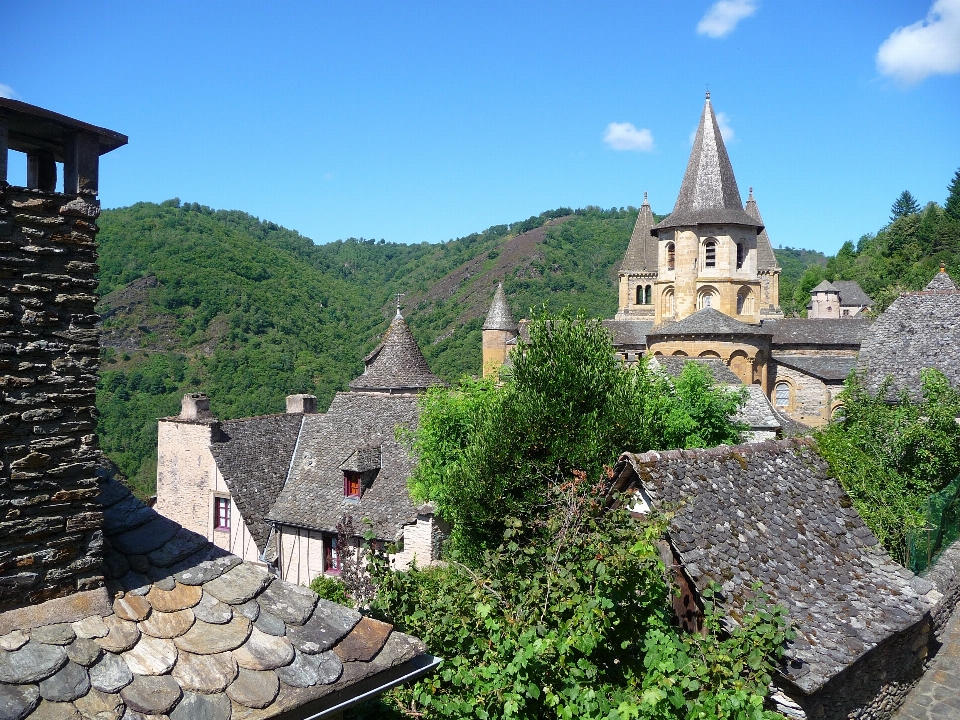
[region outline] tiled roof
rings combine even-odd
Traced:
[[[757,237],[757,267],[758,271],[776,270],[780,269],[766,228],[764,227]],[[764,224],[757,205],[753,195],[753,188],[751,187],[749,191],[749,197],[744,209],[746,214],[761,224]]]
[[[404,524],[415,522],[417,513],[407,491],[407,480],[415,463],[396,437],[396,428],[414,429],[419,415],[417,397],[374,393],[338,393],[323,416],[306,415],[288,480],[268,516],[269,520],[300,527],[332,532],[343,515],[350,512],[357,520],[368,518],[378,539],[392,541],[399,539]],[[379,468],[364,486],[360,500],[344,497],[343,466],[358,450],[376,447],[380,450]]]
[[[350,383],[350,389],[396,392],[423,390],[431,386],[443,384],[439,377],[433,374],[405,321],[398,311],[381,344],[364,360],[365,366],[364,372]]]
[[[766,335],[766,331],[759,326],[742,322],[713,308],[702,309],[679,321],[668,321],[654,327],[647,333],[649,337],[655,336],[698,335]]]
[[[858,282],[854,281],[838,281],[832,282],[839,292],[841,307],[869,307],[873,305],[873,300],[863,291]]]
[[[108,585],[68,606],[58,599],[57,612],[45,618],[42,605],[0,614],[0,674],[0,717],[20,719],[34,712],[36,718],[119,718],[168,717],[172,720],[268,718],[296,709],[313,714],[340,701],[359,683],[391,678],[403,667],[413,669],[426,658],[423,643],[352,610],[318,598],[311,590],[278,580],[255,565],[241,561],[144,506],[116,481],[104,480],[99,497],[105,513],[104,564]]]
[[[708,93],[680,191],[673,212],[655,227],[653,231],[699,224],[738,224],[760,229],[763,224],[745,212],[734,174],[712,107]]]
[[[960,292],[946,273],[942,272],[937,275],[923,291],[901,295],[875,322],[862,342],[857,368],[863,373],[867,387],[874,392],[888,375],[892,380],[892,392],[906,391],[915,398],[919,397],[921,387],[920,374],[922,369],[931,367],[941,370],[955,387],[960,387]]]
[[[716,383],[741,385],[742,382],[720,358],[695,358],[680,356],[661,356],[652,357],[650,361],[652,366],[658,366],[671,376],[678,377],[686,364],[692,362],[708,367]]]
[[[614,347],[645,347],[647,334],[653,326],[653,321],[625,320],[603,320],[602,324],[610,333]]]
[[[653,236],[651,231],[655,223],[650,204],[647,199],[647,193],[644,193],[643,203],[639,211],[631,237],[620,268],[620,273],[656,273],[658,269],[658,243],[657,238]]]
[[[838,288],[828,280],[823,280],[814,288],[810,291],[811,293],[826,292],[838,292]]]
[[[304,415],[291,413],[247,418],[222,422],[220,433],[215,433],[210,448],[217,465],[246,524],[259,550],[264,551],[269,533],[269,526],[262,520],[283,488]]]
[[[502,283],[498,283],[490,309],[483,325],[483,330],[499,330],[516,332],[518,327],[509,308]]]
[[[704,450],[681,450],[622,455],[615,472],[622,481],[641,482],[654,505],[673,509],[668,536],[691,580],[700,591],[714,581],[722,586],[725,611],[735,621],[740,618],[754,582],[774,601],[785,606],[797,635],[787,651],[787,664],[781,671],[802,691],[812,693],[884,640],[919,621],[935,602],[922,594],[929,586],[892,561],[860,518],[847,495],[829,474],[826,462],[816,454],[809,439],[791,439]]]
[[[852,356],[839,356],[777,355],[772,359],[778,363],[797,370],[816,378],[828,381],[844,381],[856,365],[856,358]]]
[[[748,395],[745,403],[733,417],[734,421],[746,424],[752,430],[764,430],[773,431],[780,430],[782,426],[780,419],[762,389],[759,385],[740,385],[746,388]]]
[[[857,349],[873,320],[865,318],[784,318],[763,322],[763,328],[773,334],[772,345],[775,350],[779,346],[833,346]]]

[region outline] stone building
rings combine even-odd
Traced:
[[[126,143],[125,136],[23,103],[0,98],[0,334],[0,458],[0,718],[170,718],[337,717],[345,707],[430,671],[439,664],[418,640],[272,576],[143,505],[107,473],[97,449],[95,399],[99,342],[95,309],[98,157]],[[27,153],[27,187],[10,187],[6,177],[8,148]],[[58,192],[57,162],[63,162],[63,192]]]
[[[811,291],[811,300],[807,307],[808,311],[807,318],[842,318],[855,317],[861,313],[869,311],[873,305],[873,301],[862,289],[856,281],[836,281],[832,282],[824,280]]]
[[[657,224],[646,192],[619,271],[619,308],[613,319],[603,321],[622,360],[635,363],[640,356],[719,359],[747,386],[757,385],[775,407],[795,425],[816,426],[828,421],[837,407],[836,397],[853,366],[868,322],[861,314],[873,304],[855,282],[834,282],[829,300],[814,299],[817,310],[808,319],[784,318],[779,305],[779,268],[752,189],[744,205],[708,94],[674,210]],[[520,331],[511,321],[501,327],[489,318],[483,329],[484,374],[495,372],[513,346]],[[500,288],[491,308],[491,317],[509,317],[509,308]]]
[[[271,565],[285,580],[306,585],[319,575],[339,573],[338,522],[349,514],[359,535],[371,529],[379,543],[396,545],[390,558],[395,567],[405,568],[415,559],[422,567],[436,559],[444,529],[430,506],[414,506],[406,487],[414,463],[397,432],[414,429],[419,413],[417,394],[441,382],[430,370],[399,309],[381,344],[365,360],[365,371],[351,383],[351,391],[337,393],[326,413],[316,413],[316,397],[301,395],[287,397],[287,413],[219,422],[209,411],[209,399],[201,395],[186,395],[181,415],[159,421],[157,510],[247,560]]]

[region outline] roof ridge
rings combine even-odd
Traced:
[[[649,451],[642,453],[622,453],[618,461],[632,461],[636,464],[643,465],[657,464],[662,461],[671,461],[685,459],[703,459],[728,457],[734,454],[746,455],[764,453],[779,453],[802,447],[813,447],[814,443],[813,438],[809,436],[804,436],[754,442],[735,445],[722,445],[710,448],[675,449],[661,451]]]

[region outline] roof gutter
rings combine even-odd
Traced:
[[[443,659],[428,653],[424,653],[396,666],[353,684],[341,690],[278,716],[277,720],[312,720],[334,716],[359,703],[372,698],[402,684],[415,681],[431,673],[442,664]]]

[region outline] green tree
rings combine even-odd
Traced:
[[[920,206],[912,194],[908,190],[904,190],[896,200],[891,209],[891,214],[890,221],[892,222],[899,218],[909,215],[918,213],[920,210]]]
[[[944,208],[947,215],[954,220],[960,222],[960,168],[955,173],[952,180],[948,186],[948,196]]]

